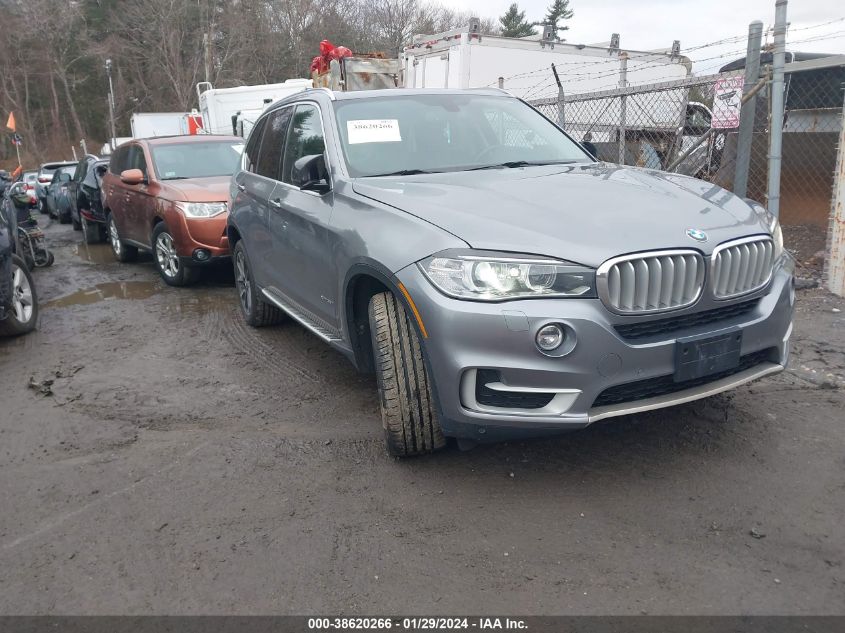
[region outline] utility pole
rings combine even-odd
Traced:
[[[620,98],[620,116],[619,137],[618,164],[625,165],[625,157],[626,117],[626,96],[623,94]],[[628,54],[624,52],[619,53],[620,65],[620,74],[619,87],[623,89],[627,87],[627,70]]]
[[[779,217],[780,190],[782,157],[782,142],[784,111],[784,82],[785,44],[787,25],[787,0],[776,0],[776,14],[774,30],[774,43],[771,109],[767,208],[774,216]]]
[[[108,77],[109,89],[108,102],[109,106],[110,124],[111,137],[112,139],[110,146],[116,141],[113,140],[117,138],[115,122],[115,102],[111,70],[112,68],[112,61],[110,58],[105,60],[105,69]]]
[[[737,154],[733,192],[740,197],[746,197],[752,144],[756,110],[756,96],[753,96],[742,104],[738,137]],[[761,48],[763,25],[762,21],[754,21],[749,24],[749,29],[744,81],[743,94],[747,96],[759,79],[760,56]]]

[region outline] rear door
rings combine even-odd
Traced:
[[[232,220],[239,232],[244,243],[254,279],[259,286],[266,286],[271,269],[268,262],[272,246],[268,226],[268,202],[275,187],[275,180],[257,174],[257,165],[263,138],[268,120],[273,113],[258,120],[252,130],[244,150],[241,169],[235,178],[236,187],[231,207]]]

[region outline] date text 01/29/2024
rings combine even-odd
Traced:
[[[465,618],[457,617],[428,617],[380,618],[351,617],[347,618],[308,618],[308,630],[387,630],[395,628],[399,630],[422,630],[431,631],[454,630],[521,630],[527,628],[526,621],[519,619],[492,617]]]

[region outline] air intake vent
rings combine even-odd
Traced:
[[[774,248],[772,240],[768,237],[752,237],[720,245],[714,251],[712,258],[712,266],[711,281],[714,298],[722,300],[744,295],[764,287],[769,281],[772,273],[774,260]]]
[[[598,268],[597,281],[599,296],[609,309],[620,314],[647,314],[682,308],[694,304],[701,294],[705,273],[704,259],[699,252],[690,250],[673,250],[622,256],[605,262]]]

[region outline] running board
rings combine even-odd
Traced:
[[[275,293],[267,289],[262,289],[261,292],[269,301],[282,310],[301,325],[327,343],[339,342],[343,340],[336,332],[325,326],[320,324],[313,319],[306,316],[301,308],[294,308],[292,301],[282,299]]]

